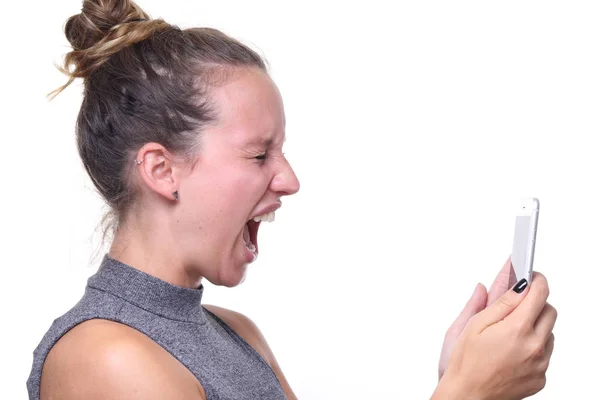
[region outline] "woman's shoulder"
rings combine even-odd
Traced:
[[[269,365],[271,365],[273,357],[265,338],[258,327],[250,318],[243,314],[229,309],[213,305],[203,305],[205,309],[206,309],[221,319],[228,325],[252,347],[258,352]]]
[[[66,400],[75,399],[134,398],[156,399],[160,398],[187,399],[205,399],[204,392],[195,377],[181,364],[166,351],[144,334],[130,327],[120,323],[101,319],[91,319],[76,326],[59,339],[49,352],[44,364],[40,386],[40,400],[60,398]]]
[[[243,314],[235,311],[213,305],[203,305],[205,309],[214,314],[228,325],[252,347],[265,361],[273,370],[281,384],[288,399],[296,399],[296,398],[275,357],[264,336],[256,324],[250,318]]]

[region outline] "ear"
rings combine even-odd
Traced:
[[[142,190],[153,192],[171,201],[177,200],[174,194],[179,188],[180,174],[181,176],[183,159],[174,155],[163,146],[157,143],[152,142],[144,145],[138,152],[134,163],[143,187]]]

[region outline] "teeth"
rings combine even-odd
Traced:
[[[263,215],[254,217],[253,220],[256,222],[262,221],[267,222],[273,222],[275,218],[275,211],[268,213]]]

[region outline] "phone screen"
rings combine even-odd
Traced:
[[[514,238],[512,254],[511,258],[512,262],[512,266],[511,275],[509,281],[509,287],[513,286],[523,278],[529,279],[528,251],[529,247],[529,243],[531,240],[530,236],[532,220],[532,216],[516,216]]]

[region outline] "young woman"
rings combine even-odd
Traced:
[[[71,80],[82,77],[86,86],[77,125],[77,143],[82,162],[93,183],[112,209],[115,230],[112,244],[97,273],[89,279],[84,296],[71,310],[55,321],[35,351],[32,371],[28,383],[30,400],[115,399],[295,399],[294,394],[260,330],[247,317],[230,310],[201,304],[203,278],[217,285],[235,286],[242,281],[247,267],[258,255],[258,234],[261,222],[272,219],[283,198],[299,191],[299,182],[281,150],[285,137],[285,115],[280,93],[268,74],[263,60],[254,51],[217,30],[206,28],[181,29],[162,20],[152,20],[139,6],[128,0],[84,0],[82,11],[68,20],[64,31],[73,48],[64,63]],[[557,312],[546,302],[548,287],[543,275],[536,274],[531,284],[521,282],[516,290],[508,290],[486,308],[487,292],[481,287],[447,334],[440,364],[440,382],[432,397],[436,399],[517,399],[533,394],[544,386],[545,374],[553,347],[552,330]]]

